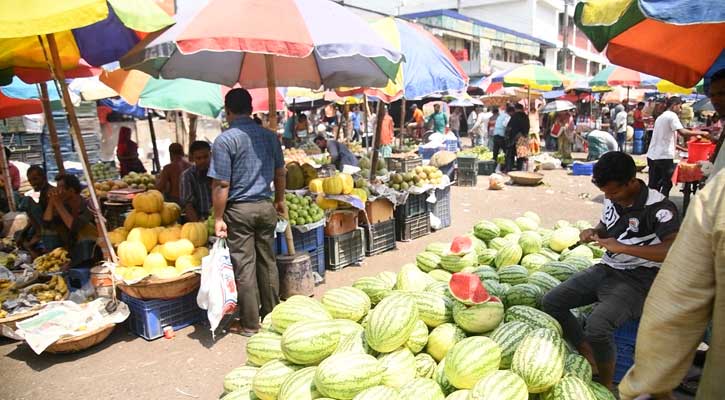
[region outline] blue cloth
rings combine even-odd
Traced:
[[[332,162],[336,165],[337,169],[341,171],[344,165],[348,165],[357,167],[359,164],[358,160],[352,152],[343,144],[337,141],[333,140],[327,140],[327,151],[329,152]]]
[[[354,130],[360,130],[361,128],[361,113],[359,112],[353,112],[351,113],[351,117],[352,125]]]
[[[506,128],[511,117],[511,116],[506,113],[501,113],[496,120],[494,131],[494,136],[498,136],[505,137]]]
[[[210,178],[228,182],[230,186],[228,198],[228,202],[254,202],[268,199],[273,195],[270,186],[274,179],[275,169],[284,168],[284,161],[280,144],[275,133],[258,125],[250,117],[241,117],[230,123],[230,128],[217,137],[213,144],[212,151],[212,159],[208,174]]]
[[[649,17],[666,23],[675,24],[682,24],[705,23],[725,22],[725,7],[723,7],[722,0],[639,0],[639,7],[643,14]]]
[[[107,106],[115,112],[126,115],[132,116],[138,118],[146,118],[146,109],[142,107],[136,105],[132,105],[120,98],[112,99],[108,98],[106,99],[100,99],[99,104]]]

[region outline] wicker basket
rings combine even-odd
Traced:
[[[117,285],[120,290],[129,296],[139,299],[145,300],[158,299],[171,299],[180,297],[190,293],[198,289],[200,285],[200,274],[194,272],[184,274],[178,277],[169,279],[158,279],[150,277],[132,285],[128,285],[121,283]]]
[[[508,174],[514,184],[525,186],[535,186],[541,183],[544,177],[544,175],[538,173],[522,172],[511,172]]]
[[[17,329],[17,323],[21,322],[38,314],[42,308],[41,304],[29,310],[24,312],[11,315],[5,318],[0,319],[0,326],[5,326],[14,331]]]
[[[45,349],[45,352],[56,354],[65,354],[78,352],[87,349],[96,345],[107,339],[117,324],[111,323],[94,330],[78,336],[71,336],[60,339]]]

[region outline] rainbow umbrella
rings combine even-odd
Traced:
[[[647,74],[619,66],[608,66],[602,70],[589,80],[590,87],[613,87],[618,86],[628,88],[654,88],[661,79],[655,77]]]
[[[517,66],[510,69],[497,72],[482,80],[476,84],[488,94],[492,94],[497,92],[503,87],[525,87],[531,90],[549,91],[561,86],[566,82],[571,81],[567,77],[556,71],[537,64],[524,64],[526,65]]]
[[[692,87],[704,76],[708,76],[725,66],[725,8],[720,0],[585,0],[577,4],[575,11],[575,23],[586,35],[598,51],[605,51],[608,59],[617,64],[664,78],[683,87]]]
[[[23,99],[19,99],[6,96],[0,90],[0,119],[8,118],[30,114],[37,114],[42,113],[42,105],[39,100]]]

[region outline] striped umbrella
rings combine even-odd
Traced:
[[[482,80],[476,84],[488,94],[495,93],[503,87],[525,87],[531,90],[549,91],[561,86],[570,80],[565,76],[558,72],[537,64],[526,64],[506,70],[497,72]]]
[[[589,80],[590,87],[612,87],[619,86],[627,88],[655,88],[657,82],[662,81],[659,78],[643,73],[619,66],[612,65],[607,67],[602,70]]]
[[[575,23],[587,36],[598,51],[605,51],[608,59],[617,64],[664,78],[684,87],[692,87],[704,76],[709,76],[725,66],[725,8],[720,0],[621,0],[617,1],[601,0],[586,0],[578,3],[575,10]]]

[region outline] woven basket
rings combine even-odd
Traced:
[[[522,172],[511,172],[508,174],[514,184],[525,186],[535,186],[541,183],[544,177],[544,175],[538,173]]]
[[[11,315],[5,318],[0,319],[0,326],[6,326],[14,332],[17,328],[17,323],[21,322],[38,314],[43,307],[39,305],[32,309],[24,312]]]
[[[63,354],[79,352],[94,346],[105,340],[112,332],[116,324],[112,323],[78,336],[73,336],[62,338],[58,340],[47,348],[46,347],[45,352],[56,354]]]
[[[142,300],[161,299],[171,299],[180,297],[188,294],[198,289],[200,285],[200,274],[193,272],[184,274],[178,277],[169,279],[159,279],[150,277],[132,285],[128,285],[121,283],[117,285],[120,290],[129,296]]]

